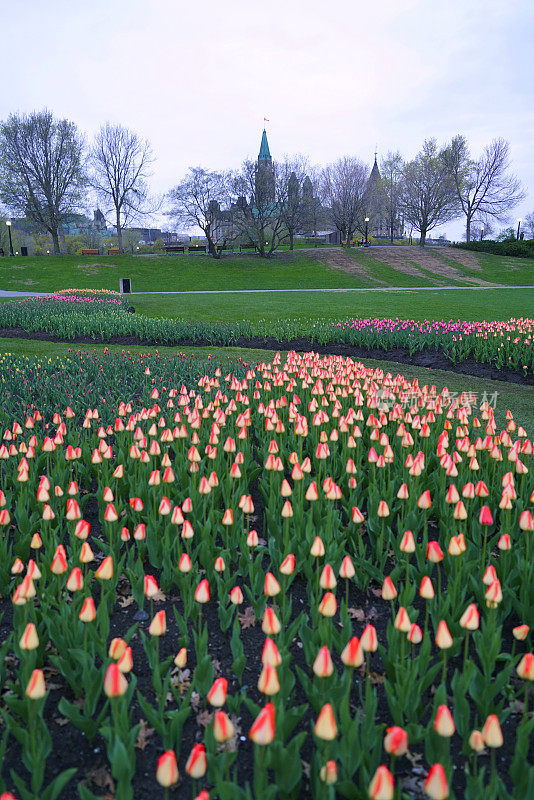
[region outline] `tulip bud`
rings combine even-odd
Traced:
[[[352,561],[350,556],[346,555],[343,559],[341,566],[339,570],[339,576],[344,579],[351,579],[355,574],[355,569]]]
[[[238,586],[234,586],[230,592],[230,595],[229,595],[231,603],[235,605],[239,605],[242,604],[244,599],[242,589]]]
[[[179,571],[183,573],[189,573],[192,567],[190,556],[186,553],[183,553],[180,558],[178,567]]]
[[[126,649],[127,645],[126,641],[118,636],[117,638],[113,638],[110,644],[108,652],[109,657],[116,661],[120,660]]]
[[[281,626],[277,616],[273,609],[269,607],[266,607],[263,617],[262,622],[262,631],[268,636],[270,636],[278,634],[281,628]]]
[[[264,586],[264,594],[267,596],[273,597],[280,593],[281,589],[279,584],[274,575],[270,571],[265,575]]]
[[[202,579],[196,588],[194,596],[197,603],[204,604],[210,601],[210,592],[208,580]]]
[[[311,547],[310,552],[311,555],[316,558],[324,556],[325,552],[324,543],[323,545],[322,539],[318,536],[316,536]]]
[[[321,588],[325,589],[332,589],[336,587],[337,581],[335,577],[334,572],[330,564],[326,564],[323,569],[320,578],[320,584]]]
[[[83,605],[79,613],[79,619],[83,622],[89,622],[93,621],[96,617],[96,611],[94,601],[92,597],[87,597],[84,601]]]
[[[386,729],[386,735],[384,739],[384,748],[386,752],[397,757],[403,756],[407,752],[408,746],[408,734],[404,729],[398,726],[394,726]]]
[[[334,785],[337,781],[337,766],[335,760],[329,760],[325,765],[321,767],[320,772],[320,777],[321,781],[327,785]]]
[[[129,673],[133,668],[133,657],[131,647],[126,647],[125,651],[117,663],[119,670],[124,674]]]
[[[231,739],[234,735],[235,729],[233,724],[225,712],[221,710],[217,710],[215,713],[213,723],[213,734],[216,741],[222,743]]]
[[[279,569],[280,572],[285,575],[290,575],[294,573],[295,567],[295,557],[293,554],[289,554],[284,560],[280,566]]]
[[[268,745],[274,740],[275,732],[275,708],[271,701],[260,711],[250,730],[249,735],[250,739],[256,744],[263,745]]]
[[[178,780],[179,775],[176,758],[175,754],[173,750],[168,750],[159,757],[157,765],[156,778],[157,782],[162,786],[167,788],[175,784]]]
[[[444,620],[439,622],[435,640],[436,645],[441,649],[447,649],[451,647],[453,643],[453,640],[446,623]]]
[[[267,637],[263,647],[261,659],[263,665],[269,664],[274,667],[278,667],[282,662],[282,660],[278,648],[273,640]]]
[[[95,573],[95,577],[101,580],[110,580],[113,576],[113,560],[111,556],[106,556],[103,560],[98,568]]]
[[[498,717],[495,715],[489,715],[487,718],[482,730],[482,736],[486,745],[492,748],[500,748],[503,744],[503,737]]]
[[[518,626],[514,627],[512,632],[515,639],[519,641],[525,640],[528,634],[530,629],[528,625],[523,624]]]
[[[83,576],[81,571],[79,567],[72,568],[72,570],[67,580],[66,586],[67,590],[72,592],[79,591],[83,589],[84,583]]]
[[[443,560],[444,556],[442,549],[437,541],[431,541],[428,543],[426,556],[428,560],[432,563],[438,563]]]
[[[364,652],[360,640],[356,637],[351,637],[351,638],[341,653],[341,659],[344,665],[353,668],[361,666],[364,662]]]
[[[205,775],[207,767],[206,754],[204,745],[199,743],[195,745],[192,749],[186,764],[185,771],[194,779],[199,779]]]
[[[473,730],[469,738],[469,745],[474,751],[478,753],[483,751],[485,746],[484,739],[482,733],[478,730]]]
[[[36,649],[39,645],[39,640],[35,625],[31,622],[27,624],[27,625],[21,638],[19,642],[19,646],[21,650],[31,650]]]
[[[380,765],[376,771],[369,785],[368,792],[369,797],[373,800],[393,800],[395,791],[394,780],[393,776],[386,765]]]
[[[503,597],[502,592],[500,581],[497,579],[491,583],[485,593],[486,602],[487,608],[496,608],[501,601]]]
[[[215,680],[207,695],[207,699],[210,704],[215,707],[222,707],[226,701],[228,683],[226,678],[222,677]]]
[[[424,576],[421,581],[419,592],[420,596],[427,600],[432,600],[435,596],[435,592],[431,580],[428,576]]]
[[[166,630],[166,618],[165,611],[161,610],[154,615],[153,619],[150,624],[149,629],[149,633],[153,636],[161,636],[165,634]]]
[[[248,548],[257,547],[259,543],[259,538],[256,530],[250,530],[247,536],[247,544]]]
[[[186,665],[187,661],[187,651],[185,647],[182,647],[176,656],[175,655],[174,662],[175,666],[179,668],[179,669],[183,669]]]
[[[480,615],[475,603],[471,603],[466,609],[462,615],[459,622],[460,626],[468,630],[477,630],[479,626]]]
[[[433,727],[438,734],[443,737],[451,737],[455,731],[455,726],[453,718],[449,710],[446,705],[440,705],[437,710],[436,716]]]
[[[319,605],[319,613],[326,617],[333,617],[337,610],[337,602],[335,596],[332,592],[327,592],[323,597]]]
[[[527,653],[523,655],[523,656],[516,669],[517,673],[522,679],[532,681],[534,680],[534,653]]]
[[[313,672],[319,677],[328,677],[333,674],[334,668],[330,652],[327,646],[323,646],[319,651],[313,665]]]
[[[423,787],[427,795],[433,800],[446,800],[449,795],[449,789],[445,772],[441,764],[435,763],[430,769],[427,777],[424,782]]]
[[[375,652],[378,647],[378,642],[377,637],[376,630],[373,625],[367,624],[364,629],[360,638],[360,644],[363,650],[367,652]]]
[[[412,644],[418,644],[422,641],[423,635],[421,628],[417,624],[413,623],[410,628],[409,632],[407,633],[407,637],[408,641]]]
[[[280,688],[276,667],[269,664],[264,664],[258,680],[258,690],[264,694],[271,696],[279,692]]]
[[[156,596],[159,592],[159,588],[157,583],[155,579],[152,575],[144,575],[144,593],[147,598],[151,599]]]
[[[332,707],[328,702],[322,707],[314,727],[314,733],[319,738],[328,741],[335,739],[337,735],[337,727]]]
[[[111,663],[107,668],[104,679],[104,691],[108,698],[112,698],[124,695],[129,687],[126,679],[119,669],[116,663]]]
[[[41,699],[46,693],[46,689],[43,671],[39,669],[34,669],[31,676],[25,691],[26,696],[31,699]]]

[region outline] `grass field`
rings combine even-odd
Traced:
[[[471,289],[466,288],[443,291],[385,292],[346,293],[332,292],[273,294],[175,295],[145,295],[132,297],[131,302],[137,312],[153,317],[168,317],[211,321],[215,320],[258,319],[273,320],[299,317],[311,319],[321,317],[335,318],[358,317],[397,317],[420,319],[506,319],[534,314],[534,289],[528,290]]]
[[[377,367],[394,375],[403,374],[409,381],[418,378],[420,385],[434,384],[439,392],[446,385],[451,392],[469,391],[476,393],[479,404],[485,393],[496,400],[495,413],[499,425],[506,425],[505,413],[508,408],[525,428],[529,436],[534,436],[534,418],[532,414],[532,406],[534,399],[534,389],[531,387],[472,377],[442,370],[431,369],[384,360],[377,360],[364,358],[363,363],[368,367]],[[65,357],[72,349],[83,349],[89,352],[103,353],[105,349],[111,352],[126,350],[133,353],[153,353],[157,352],[161,355],[173,355],[178,353],[205,359],[211,358],[231,362],[240,359],[251,364],[271,360],[276,351],[258,349],[189,347],[175,348],[144,348],[110,345],[106,347],[102,345],[78,347],[64,343],[53,343],[29,340],[11,339],[0,339],[0,353],[9,353],[15,356],[23,356],[41,358]],[[283,357],[286,351],[282,351]]]
[[[161,290],[178,291],[216,289],[351,288],[371,288],[381,286],[403,287],[445,284],[454,285],[468,285],[473,278],[506,285],[534,285],[534,260],[514,259],[469,252],[465,266],[447,258],[439,248],[430,248],[424,254],[417,248],[393,248],[394,254],[400,253],[409,264],[411,259],[418,259],[417,274],[410,274],[387,262],[386,254],[391,248],[376,248],[363,252],[355,248],[348,253],[339,247],[315,252],[284,253],[273,259],[263,259],[250,255],[239,257],[228,256],[219,261],[200,255],[150,256],[73,256],[0,259],[0,289],[24,291],[54,291],[65,288],[105,288],[118,290],[120,277],[131,277],[133,292],[145,292]],[[454,277],[447,276],[447,268],[455,264]],[[424,267],[426,258],[431,266]]]

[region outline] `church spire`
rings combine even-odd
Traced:
[[[263,130],[260,148],[258,159],[258,161],[271,162],[272,160],[270,152],[265,127]]]

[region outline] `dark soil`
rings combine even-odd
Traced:
[[[332,343],[323,345],[305,338],[300,338],[282,341],[271,337],[246,339],[241,337],[230,344],[235,347],[272,350],[294,350],[300,352],[314,352],[324,355],[338,355],[355,359],[369,359],[385,360],[427,368],[443,370],[493,380],[526,385],[534,385],[534,374],[506,368],[499,369],[493,364],[479,362],[472,358],[466,359],[460,363],[454,364],[446,357],[445,352],[427,349],[411,354],[407,348],[393,348],[386,350],[378,348],[367,348],[341,343]],[[140,339],[132,336],[112,337],[100,342],[88,337],[79,337],[74,340],[66,340],[47,332],[28,332],[19,327],[9,329],[0,329],[0,338],[15,338],[55,342],[67,342],[73,346],[80,345],[110,344],[128,347],[169,346],[165,342]],[[219,346],[210,341],[185,338],[172,347],[214,347]]]

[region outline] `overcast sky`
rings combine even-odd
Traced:
[[[265,115],[272,157],[301,152],[314,164],[324,164],[348,153],[371,163],[376,144],[379,155],[398,148],[407,159],[416,153],[425,137],[435,136],[443,143],[459,132],[467,136],[475,155],[495,136],[510,140],[513,166],[529,192],[526,202],[512,212],[512,221],[534,209],[534,2],[530,0],[331,0],[107,0],[0,0],[2,20],[0,116],[48,107],[58,116],[71,118],[90,139],[103,121],[121,123],[150,140],[156,157],[152,185],[159,194],[176,184],[190,165],[233,169],[246,157],[257,157]],[[459,239],[462,225],[449,223],[439,230]]]

